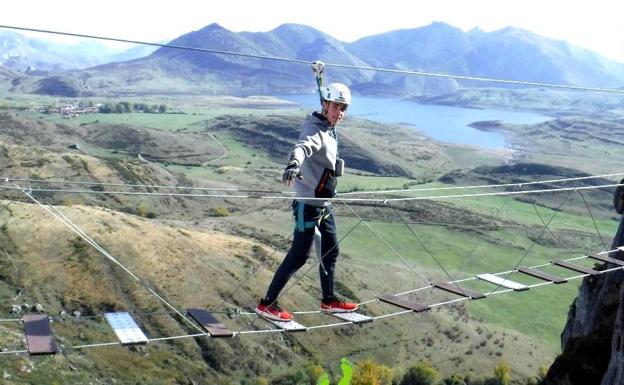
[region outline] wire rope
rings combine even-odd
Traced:
[[[520,195],[557,192],[593,190],[612,187],[622,186],[623,184],[616,183],[599,185],[543,189],[519,191],[514,191],[492,192],[468,194],[438,195],[434,195],[415,197],[379,198],[323,198],[329,202],[375,202],[382,203],[408,201],[431,200],[442,200],[462,198],[497,196]],[[196,194],[174,193],[137,192],[117,191],[68,190],[62,189],[30,189],[26,190],[32,193],[60,193],[83,194],[110,195],[149,196],[187,197],[221,199],[254,199],[277,200],[292,200],[293,196],[259,195],[237,195],[215,194]],[[318,198],[297,197],[296,199],[302,201],[311,201],[318,200]],[[6,186],[0,186],[0,189],[11,190],[22,190],[22,188]]]
[[[211,338],[208,333],[195,333],[193,334],[176,335],[148,339],[149,342],[160,342],[180,339],[204,337]],[[122,346],[118,340],[114,342],[106,342],[86,344],[71,346],[62,346],[62,349],[68,350],[115,346]],[[234,332],[234,336],[271,334],[289,332],[285,329],[261,329],[259,330],[244,330]],[[347,321],[327,324],[314,325],[305,327],[305,330],[317,330],[350,325],[354,322]],[[374,320],[380,320],[407,314],[414,312],[411,310],[402,310],[396,312],[370,317]],[[428,305],[433,308],[470,300],[469,296],[460,298],[438,302]],[[487,297],[513,292],[513,289],[507,289],[499,290],[494,290],[483,294]],[[624,270],[624,266],[618,266],[613,268],[598,271],[598,275],[606,274],[611,272]],[[28,350],[9,350],[5,351],[0,351],[0,354],[19,354],[28,353]],[[536,284],[526,285],[529,288],[535,288],[554,284],[551,282],[541,282]],[[580,274],[564,278],[567,280],[573,280],[586,277],[590,274]],[[428,286],[411,290],[397,295],[405,295],[417,291],[430,288],[432,286]],[[570,261],[591,258],[588,256],[580,256],[567,259],[564,261]],[[598,255],[607,254],[616,251],[621,250],[621,248],[617,248],[612,250],[604,251],[597,253]],[[552,265],[552,263],[538,265],[529,267],[531,269]],[[462,282],[479,279],[476,277],[457,281]],[[509,272],[500,272],[493,275],[501,275],[506,274]],[[513,272],[518,270],[510,270]]]
[[[611,173],[578,177],[562,178],[525,182],[479,185],[457,186],[431,187],[412,189],[378,190],[337,193],[338,197],[354,195],[380,194],[378,195],[413,192],[473,189],[519,187],[540,184],[559,183],[595,179],[615,177],[624,175],[624,173]],[[156,185],[100,182],[78,181],[71,181],[55,179],[35,179],[6,176],[3,178],[5,183],[12,182],[44,183],[49,184],[83,185],[98,186],[124,187],[133,188],[160,189],[187,190],[208,191],[252,192],[259,193],[290,194],[294,193],[290,191],[260,190],[254,190],[235,188],[217,188],[190,186]]]
[[[82,230],[57,209],[53,207],[48,207],[44,205],[35,198],[28,192],[15,185],[15,186],[19,188],[34,202],[73,231],[102,254],[108,259],[123,270],[129,275],[138,283],[145,288],[161,302],[175,312],[184,320],[193,327],[201,331],[196,324],[191,321],[183,314],[161,296],[153,289],[132,272],[114,257],[99,245]]]
[[[407,75],[412,75],[437,78],[497,83],[515,85],[531,86],[562,89],[568,90],[598,92],[624,94],[624,90],[548,83],[480,77],[407,70],[392,69],[377,67],[352,65],[329,63],[324,63],[325,67],[329,67],[380,72]],[[291,58],[236,52],[213,49],[193,47],[171,44],[165,44],[118,38],[96,35],[67,32],[25,27],[5,25],[0,25],[0,28],[41,33],[76,37],[109,41],[154,46],[158,47],[224,55],[258,59],[292,63],[297,64],[310,65],[314,63],[313,61],[301,60]]]

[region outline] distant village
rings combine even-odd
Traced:
[[[84,103],[86,102],[72,102],[70,103],[66,103],[55,105],[47,105],[41,106],[35,105],[28,108],[28,111],[38,112],[48,114],[60,114],[63,118],[68,119],[85,114],[92,114],[99,113],[102,106],[101,102],[96,104],[92,102]]]
[[[95,103],[91,102],[70,102],[58,104],[41,106],[33,105],[26,110],[48,114],[58,114],[65,119],[69,119],[77,117],[84,114],[111,113],[126,113],[133,112],[156,113],[167,113],[167,106],[163,104],[159,105],[155,104],[151,105],[140,103],[118,102],[120,103]]]

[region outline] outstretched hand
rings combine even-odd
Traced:
[[[303,177],[300,170],[299,165],[295,163],[293,163],[288,165],[284,171],[282,178],[282,181],[284,185],[288,186],[292,186],[294,182],[295,178],[302,179],[303,179]]]

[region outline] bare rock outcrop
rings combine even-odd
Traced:
[[[579,295],[571,307],[566,326],[562,334],[562,352],[552,365],[543,383],[545,385],[624,385],[624,284],[624,271],[615,271],[594,277],[586,277],[579,289]],[[624,220],[620,225],[613,243],[613,248],[624,244]],[[624,253],[612,253],[611,257],[624,260]],[[613,268],[612,263],[600,268]]]

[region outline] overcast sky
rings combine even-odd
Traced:
[[[12,0],[3,2],[0,17],[0,24],[106,36],[135,40],[154,42],[171,39],[215,22],[232,31],[268,31],[284,23],[304,24],[318,29],[342,41],[350,42],[366,36],[398,29],[421,27],[435,21],[442,21],[467,31],[477,26],[488,32],[508,26],[523,28],[547,37],[564,40],[584,48],[588,48],[624,63],[624,0],[428,0],[383,0],[379,1],[361,0],[322,1],[272,0],[177,0],[173,1],[113,0],[94,1],[74,0]]]

